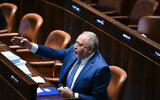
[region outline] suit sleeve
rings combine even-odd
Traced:
[[[59,60],[62,61],[63,60],[65,55],[68,50],[69,49],[54,49],[40,45],[38,45],[38,49],[35,54],[42,57],[49,59],[55,60]]]
[[[91,95],[79,94],[80,99],[91,100],[106,100],[110,99],[108,97],[108,95],[105,95],[107,91],[106,90],[109,84],[111,77],[111,73],[109,67],[102,69],[98,72],[97,73],[94,78],[93,81],[93,83]],[[105,96],[107,97],[104,97]]]

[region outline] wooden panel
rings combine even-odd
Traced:
[[[15,98],[18,98],[18,96],[20,96],[19,99],[17,100],[20,100],[20,97],[21,99],[23,95],[23,98],[30,100],[32,100],[36,99],[36,92],[38,85],[38,84],[34,82],[36,81],[34,81],[28,76],[17,67],[11,62],[0,53],[0,73],[1,77],[4,77],[0,80],[3,81],[8,84],[8,87],[7,86],[5,87],[6,84],[1,84],[1,86],[0,90],[5,88],[11,88],[10,89],[9,91],[15,91],[15,94],[17,94],[17,97],[15,95]],[[0,52],[5,51],[10,51],[10,49],[6,46],[0,42]],[[6,99],[12,98],[10,96],[6,96]],[[8,91],[0,91],[0,95],[1,93],[2,92],[8,92]],[[4,96],[2,95],[1,95],[2,97]],[[4,78],[5,80],[2,79]]]
[[[1,92],[0,90],[0,98],[4,100],[6,99],[11,100],[25,100],[25,97],[18,92],[10,83],[8,83],[6,79],[3,79],[5,78],[0,75],[0,84],[1,82],[0,88]]]
[[[159,80],[160,81],[158,77],[159,77],[160,65],[151,60],[146,58],[142,55],[134,51],[132,51],[131,50],[130,55],[128,62],[129,62],[128,67],[128,76],[126,88],[125,100],[156,100],[160,97],[157,94],[159,90],[160,89],[158,85],[157,86],[155,82],[156,80],[159,84]],[[157,99],[155,99],[156,97]]]

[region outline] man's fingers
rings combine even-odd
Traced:
[[[14,36],[11,40],[12,43],[14,41],[16,37]]]
[[[24,43],[28,40],[26,39],[22,39],[20,42],[23,44]]]
[[[18,37],[13,37],[11,40],[12,43],[17,42],[22,40],[22,38]]]

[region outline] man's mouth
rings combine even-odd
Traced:
[[[74,51],[75,55],[77,55],[79,53],[76,51]]]

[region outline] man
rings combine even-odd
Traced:
[[[4,15],[2,11],[1,10],[0,8],[0,30],[5,29],[6,29],[7,25],[7,23],[4,17]]]
[[[108,95],[106,90],[111,78],[111,73],[109,68],[105,61],[99,52],[98,47],[98,40],[97,35],[92,32],[86,31],[81,34],[80,34],[76,40],[76,43],[71,46],[70,48],[66,49],[54,49],[35,44],[30,42],[26,39],[24,39],[20,37],[15,37],[11,40],[13,44],[15,44],[29,49],[34,53],[37,55],[48,58],[48,59],[59,60],[63,62],[63,64],[61,68],[61,72],[60,77],[59,84],[63,84],[65,88],[58,88],[59,91],[62,96],[66,98],[70,98],[74,97],[75,98],[79,98],[85,100],[109,100]],[[77,67],[76,71],[74,71],[76,67]]]

